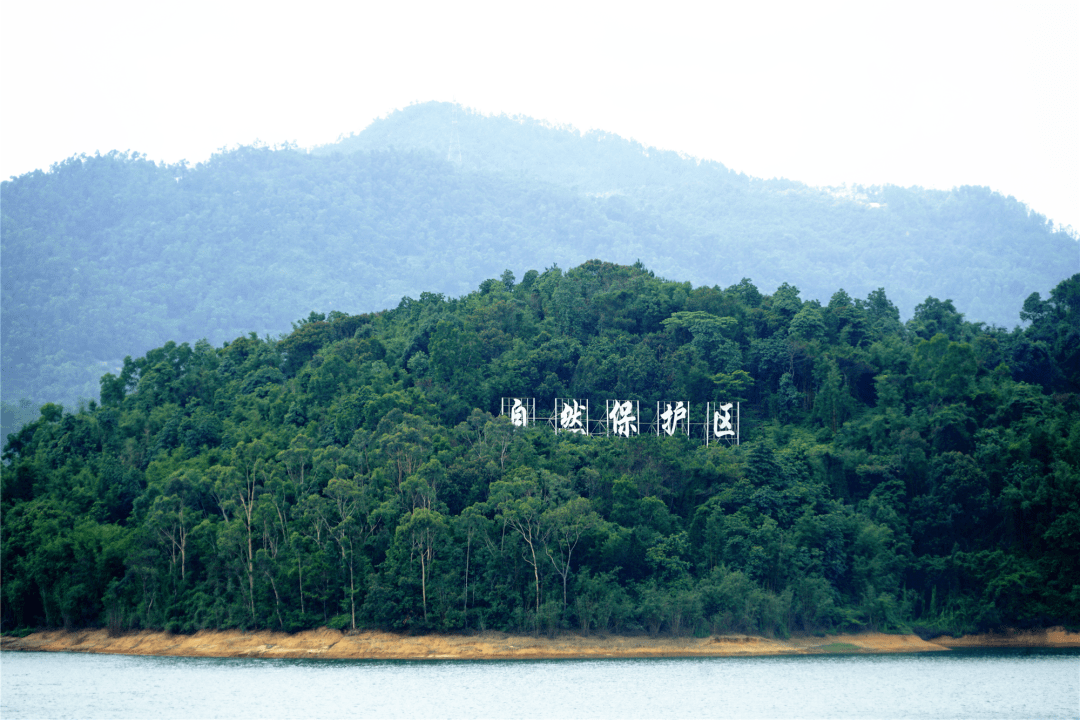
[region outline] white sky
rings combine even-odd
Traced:
[[[0,11],[0,177],[18,175],[80,153],[130,148],[157,160],[200,162],[218,148],[253,142],[323,144],[413,102],[451,99],[487,113],[523,114],[585,129],[601,128],[650,145],[712,159],[756,177],[781,176],[813,184],[985,185],[1018,199],[1058,223],[1080,229],[1080,2],[928,2],[710,3],[548,2],[529,5],[498,2],[305,3],[114,0],[3,0]]]

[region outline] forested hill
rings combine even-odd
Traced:
[[[1031,292],[1045,292],[1077,269],[1077,243],[1014,201],[975,187],[947,193],[886,187],[843,199],[790,181],[761,181],[732,173],[717,163],[701,163],[603,134],[582,135],[529,120],[487,118],[445,105],[427,104],[402,110],[337,145],[308,155],[293,148],[238,148],[194,167],[157,165],[131,153],[75,158],[0,184],[2,398],[9,404],[28,397],[33,408],[48,400],[74,406],[78,397],[95,398],[100,373],[169,340],[221,342],[252,330],[277,335],[312,310],[379,311],[426,290],[456,297],[505,269],[569,267],[596,256],[627,264],[639,261],[659,274],[706,286],[727,285],[748,277],[766,291],[790,281],[804,296],[825,302],[838,286],[861,298],[880,286],[890,287],[904,320],[929,296],[951,301],[967,318],[1010,327],[1018,321],[1016,310]]]
[[[4,631],[36,626],[135,629],[378,627],[404,631],[497,629],[518,632],[785,633],[872,629],[933,633],[1080,622],[1080,273],[1021,305],[1029,327],[1008,332],[965,321],[951,303],[928,299],[905,325],[883,289],[859,298],[837,289],[825,304],[805,299],[788,283],[767,295],[746,280],[723,289],[662,280],[643,268],[592,261],[568,271],[505,273],[459,299],[426,292],[377,314],[312,313],[281,339],[242,336],[228,343],[164,344],[101,379],[101,400],[73,413],[51,404],[7,443],[0,478],[0,624]],[[641,433],[622,437],[595,423],[612,400],[628,401]],[[588,402],[591,436],[555,431],[546,420],[558,400],[572,428],[575,408]],[[505,398],[534,399],[538,422],[521,428],[501,414]],[[706,401],[735,421],[742,444],[733,444],[716,417],[708,418],[712,443],[703,443]],[[688,403],[693,427],[677,426],[679,402]]]

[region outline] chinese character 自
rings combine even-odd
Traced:
[[[511,409],[511,421],[513,425],[523,427],[528,425],[528,417],[527,406],[523,405],[521,398],[515,398],[513,407]]]

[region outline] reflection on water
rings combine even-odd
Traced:
[[[163,658],[55,653],[3,653],[0,657],[0,715],[4,718],[215,718],[279,717],[620,718],[690,717],[747,718],[1072,718],[1080,716],[1080,650],[967,650],[926,654],[603,660],[516,661],[368,661]]]

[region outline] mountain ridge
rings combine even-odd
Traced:
[[[818,188],[784,178],[762,179],[731,171],[722,163],[658,149],[602,131],[586,132],[521,116],[484,116],[448,103],[415,104],[377,120],[361,132],[311,151],[320,154],[394,148],[425,150],[443,158],[456,134],[465,171],[527,174],[605,202],[605,209],[617,214],[635,211],[678,220],[675,241],[707,253],[711,242],[729,256],[747,249],[765,251],[779,268],[774,272],[736,257],[731,273],[704,272],[700,261],[668,262],[662,253],[640,259],[665,276],[685,278],[696,284],[723,284],[750,276],[758,286],[771,291],[786,281],[798,286],[806,296],[824,301],[838,285],[861,296],[878,287],[889,287],[905,319],[926,296],[952,299],[970,318],[1008,327],[1017,322],[1012,310],[1033,290],[1045,291],[1080,268],[1077,240],[1019,201],[982,187],[964,186],[947,191],[893,186]],[[956,236],[975,234],[998,254],[1012,255],[1012,274],[1029,276],[1017,285],[1003,275],[1002,266],[986,258],[951,256],[946,264],[983,272],[969,283],[978,289],[969,291],[927,278],[918,252],[934,253],[955,243]],[[815,247],[841,244],[841,256],[855,254],[863,264],[846,273],[835,272],[837,253],[813,253]],[[876,258],[873,249],[890,242],[901,250],[893,262]],[[785,261],[786,244],[807,247],[807,252]],[[776,219],[797,213],[813,220],[799,224]],[[1029,252],[1035,242],[1045,257]],[[916,246],[905,254],[905,245],[911,245],[914,230]],[[895,265],[908,266],[905,274],[897,274]],[[524,149],[529,141],[535,144],[532,154]]]
[[[581,133],[530,119],[489,118],[445,104],[430,103],[399,110],[356,135],[306,154],[291,148],[244,147],[220,153],[197,166],[158,164],[132,152],[76,157],[1,183],[3,401],[64,402],[96,397],[100,373],[169,340],[219,342],[252,332],[278,334],[312,310],[376,311],[426,291],[457,297],[502,272],[574,266],[596,256],[627,265],[639,261],[663,277],[678,277],[698,286],[729,286],[747,277],[767,292],[787,283],[824,304],[838,287],[860,297],[884,286],[906,320],[927,297],[951,300],[968,318],[1006,327],[1017,324],[1016,310],[1031,292],[1046,292],[1076,269],[1078,243],[1021,204],[983,188],[959,188],[949,192],[891,187],[846,189],[852,198],[784,179],[756,180],[715,163],[650,148],[607,132]],[[450,134],[455,132],[462,162],[446,160]]]

